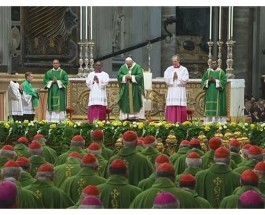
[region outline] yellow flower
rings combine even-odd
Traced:
[[[69,127],[73,127],[74,125],[74,123],[73,122],[69,120],[67,123],[67,124]]]
[[[29,120],[25,120],[24,119],[23,124],[28,124],[29,122]]]
[[[5,128],[7,129],[11,128],[10,127],[9,123],[5,122],[4,125]]]
[[[103,127],[104,125],[105,124],[101,121],[99,121],[98,124],[99,127]]]
[[[156,125],[155,122],[151,122],[150,121],[149,126],[155,126]]]
[[[255,124],[251,123],[253,124],[250,124],[251,129],[254,129],[255,128]]]
[[[56,128],[56,124],[51,124],[50,127],[50,129]]]
[[[43,120],[39,121],[39,124],[46,124],[48,122],[46,120]]]
[[[210,126],[208,125],[207,124],[204,128],[205,131],[209,131],[210,130]]]
[[[187,126],[191,126],[192,124],[190,121],[186,121],[182,123],[183,125]]]
[[[123,124],[123,126],[127,126],[129,124],[128,121],[124,121]]]
[[[237,124],[235,122],[231,122],[230,124],[232,127],[236,127]]]
[[[163,126],[167,129],[168,129],[172,127],[172,124],[171,123],[167,123]]]
[[[143,122],[139,122],[138,125],[138,129],[142,129],[144,127],[144,123]]]

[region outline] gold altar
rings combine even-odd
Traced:
[[[67,107],[74,109],[74,113],[72,115],[72,120],[87,120],[87,110],[89,90],[85,82],[85,78],[75,78],[70,76],[70,82],[67,91]],[[244,107],[244,79],[232,79],[228,81],[227,90],[227,121],[237,121],[239,116],[242,116],[242,111]],[[167,88],[163,78],[157,78],[152,80],[152,90],[150,94],[150,98],[152,102],[152,108],[151,112],[147,113],[152,120],[164,120],[165,98],[166,98]],[[204,99],[204,92],[200,86],[200,79],[190,79],[186,87],[187,91],[188,108],[194,110],[193,119],[202,119],[203,115]],[[0,121],[7,120],[8,114],[8,101],[7,90],[10,80],[15,80],[21,83],[24,79],[24,74],[14,75],[0,73]],[[39,74],[34,74],[33,87],[38,90],[40,97],[39,105],[36,111],[36,116],[38,120],[45,119],[46,114],[47,96],[47,91],[42,88],[43,75]],[[118,118],[119,114],[117,103],[119,88],[117,79],[111,79],[109,85],[107,86],[108,106],[112,111],[110,114],[110,119]]]

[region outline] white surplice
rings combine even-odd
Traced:
[[[86,84],[90,90],[88,102],[88,106],[97,105],[107,106],[107,99],[106,86],[108,85],[109,81],[109,76],[107,72],[102,71],[99,73],[93,72],[89,73],[89,74],[86,80]],[[94,76],[97,76],[99,81],[99,83],[96,83],[94,80]]]
[[[185,87],[189,79],[189,74],[187,68],[183,66],[178,67],[180,68],[174,68],[173,66],[169,66],[164,73],[164,79],[168,87],[167,95],[166,100],[166,106],[187,106],[186,88]],[[176,71],[178,78],[175,80],[173,80],[174,74]]]
[[[9,111],[9,115],[17,115],[22,116],[23,114],[22,97],[20,92],[19,91],[19,84],[18,82],[10,81],[10,83],[8,87],[8,95]]]

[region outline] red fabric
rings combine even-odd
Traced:
[[[166,109],[165,117],[166,121],[168,121],[174,123],[178,122],[181,123],[187,121],[187,110],[186,106],[167,106]]]
[[[87,114],[89,123],[93,123],[93,121],[97,119],[98,120],[106,120],[106,106],[98,105],[91,105],[93,106],[89,106],[88,109]]]

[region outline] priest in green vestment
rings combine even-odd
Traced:
[[[201,81],[201,85],[205,93],[204,101],[205,109],[204,108],[205,123],[212,122],[218,122],[225,123],[226,121],[226,91],[227,77],[224,71],[220,68],[218,66],[217,60],[213,59],[211,63],[211,68],[207,69],[207,70],[204,74]]]
[[[43,80],[44,88],[49,90],[48,91],[47,109],[46,116],[46,120],[49,122],[61,122],[65,120],[66,103],[66,99],[67,87],[69,82],[68,77],[66,71],[60,68],[60,62],[58,59],[54,59],[53,62],[53,69],[47,71],[45,75]]]
[[[118,101],[118,105],[120,110],[120,120],[133,119],[144,119],[145,115],[143,107],[144,87],[144,81],[142,67],[138,64],[133,61],[129,56],[125,61],[125,64],[121,66],[118,72],[118,80],[120,89]]]

